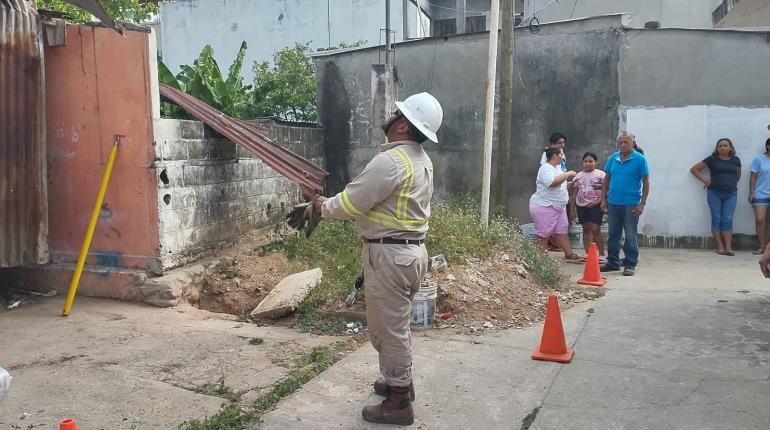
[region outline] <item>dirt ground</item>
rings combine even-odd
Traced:
[[[454,263],[441,271],[433,270],[428,279],[438,283],[437,314],[437,326],[452,329],[461,333],[476,333],[484,330],[527,327],[543,319],[548,295],[552,290],[537,283],[533,276],[515,254],[500,250],[492,260],[467,257],[460,263]],[[187,300],[195,307],[213,312],[226,313],[245,318],[282,278],[290,274],[292,265],[281,251],[262,253],[263,246],[280,239],[286,232],[253,232],[221,254],[232,257],[232,263],[221,266],[213,275],[205,278],[198,285],[192,286],[186,295]],[[346,306],[343,296],[325,304],[322,310],[334,312],[347,321],[360,321],[365,313],[365,298],[361,294],[353,306]],[[592,288],[569,286],[557,292],[562,308],[597,298],[602,292]],[[280,325],[292,325],[292,318],[287,318],[273,322]]]
[[[198,284],[190,286],[185,293],[186,300],[194,307],[212,312],[230,314],[245,318],[290,271],[286,255],[277,252],[261,255],[262,246],[279,239],[284,232],[262,231],[255,230],[249,233],[234,245],[221,251],[219,255],[231,257],[231,262],[219,266],[213,275],[205,277]]]
[[[205,277],[199,284],[188,290],[187,297],[188,302],[199,309],[220,313],[226,313],[240,316],[249,314],[288,273],[286,256],[280,253],[271,253],[264,256],[243,254],[238,254],[231,262],[219,266],[213,275]]]

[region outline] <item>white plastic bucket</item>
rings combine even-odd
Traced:
[[[568,233],[570,244],[573,249],[583,249],[583,233],[581,225],[571,225],[569,228]]]
[[[570,225],[568,233],[569,239],[572,247],[579,249],[583,247],[582,240],[582,227],[579,225]],[[529,223],[521,225],[522,233],[528,240],[535,241],[536,237],[535,223]]]
[[[569,237],[571,245],[574,249],[583,249],[583,240],[582,225],[571,225],[569,229]],[[521,225],[522,234],[528,239],[534,241],[536,238],[535,227],[534,223],[529,223]],[[607,225],[605,222],[601,227],[601,231],[606,243],[608,236],[607,231]]]
[[[437,294],[437,283],[434,281],[424,281],[412,300],[411,317],[411,327],[418,328],[432,327],[434,323],[434,319]]]
[[[525,224],[521,225],[522,234],[529,240],[533,241],[536,239],[536,235],[535,224],[533,223],[527,223],[529,224]]]

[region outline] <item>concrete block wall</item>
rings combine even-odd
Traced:
[[[155,160],[153,168],[158,184],[158,216],[161,260],[164,269],[184,264],[198,257],[208,249],[233,241],[252,229],[264,227],[281,221],[288,207],[301,201],[298,187],[243,148],[219,136],[200,122],[162,119],[156,124],[155,141]],[[312,126],[295,126],[266,121],[261,124],[268,128],[270,137],[287,148],[323,166],[323,129]]]

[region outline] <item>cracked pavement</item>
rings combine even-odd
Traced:
[[[23,428],[57,428],[59,421],[66,417],[75,418],[82,429],[172,429],[185,420],[214,414],[224,402],[223,398],[200,393],[204,384],[216,384],[224,376],[225,385],[241,396],[241,403],[250,403],[266,389],[289,372],[294,359],[316,346],[334,343],[339,338],[308,335],[285,327],[262,327],[236,321],[233,316],[202,311],[190,307],[162,309],[104,299],[78,297],[69,318],[60,317],[64,297],[58,296],[0,314],[0,366],[8,370],[14,378],[8,395],[0,401],[0,430]],[[263,345],[250,345],[248,341],[254,337],[264,338]]]

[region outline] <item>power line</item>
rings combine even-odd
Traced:
[[[572,19],[577,5],[579,0],[575,0],[572,11],[570,15],[570,19]]]
[[[327,0],[327,24],[328,44],[328,48],[331,48],[331,41],[330,20],[330,0]]]
[[[458,9],[435,4],[429,2],[425,2],[429,5],[437,8],[454,11]],[[490,12],[491,11],[479,11],[467,10],[466,8],[466,13],[470,12],[471,13],[486,14]]]

